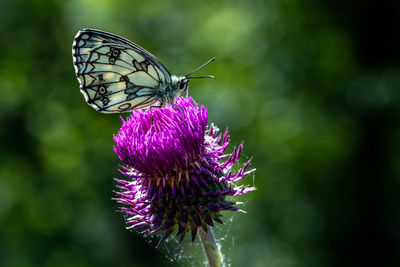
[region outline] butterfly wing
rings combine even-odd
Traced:
[[[151,105],[159,101],[163,101],[162,95],[164,88],[171,83],[171,75],[158,59],[142,48],[133,43],[128,40],[113,34],[91,29],[84,29],[79,31],[75,37],[72,50],[74,66],[77,78],[80,84],[80,89],[87,103],[98,111],[105,113],[125,112]]]

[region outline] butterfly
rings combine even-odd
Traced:
[[[188,89],[190,78],[214,78],[213,76],[189,77],[216,58],[211,59],[187,75],[179,77],[171,74],[156,57],[141,47],[122,37],[102,31],[93,29],[82,29],[75,36],[72,48],[73,62],[76,75],[80,85],[80,90],[88,104],[99,112],[106,113],[115,113],[128,112],[133,110],[150,106],[163,107],[167,104],[173,104],[175,100],[180,94]]]

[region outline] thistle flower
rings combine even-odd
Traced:
[[[164,233],[160,240],[159,244],[175,231],[182,241],[186,233],[191,232],[192,241],[196,239],[197,230],[202,227],[206,233],[209,226],[214,226],[214,222],[223,223],[221,219],[221,211],[227,210],[244,212],[236,206],[241,203],[227,200],[226,196],[240,196],[256,189],[254,187],[240,186],[235,187],[234,183],[255,170],[246,171],[251,159],[241,166],[237,172],[233,174],[232,167],[238,160],[243,147],[243,143],[234,147],[232,153],[224,154],[229,142],[229,135],[227,129],[223,135],[218,134],[219,129],[212,124],[207,128],[207,111],[204,106],[198,104],[191,98],[178,97],[174,105],[170,105],[163,109],[141,110],[134,111],[123,123],[121,128],[114,138],[115,143],[114,150],[125,165],[120,170],[128,179],[116,179],[118,189],[116,201],[121,204],[119,210],[126,215],[127,229],[138,228],[144,228],[143,233],[152,234],[160,232]]]

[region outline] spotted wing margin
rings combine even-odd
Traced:
[[[77,78],[80,83],[80,89],[87,103],[98,111],[105,113],[114,113],[125,112],[151,105],[160,100],[160,93],[159,88],[163,88],[171,82],[170,74],[158,59],[142,48],[133,43],[128,40],[113,34],[91,29],[83,29],[77,33],[74,40],[72,50],[74,66]]]

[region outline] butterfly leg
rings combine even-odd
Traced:
[[[150,111],[151,121],[151,125],[153,125],[153,121],[152,110],[154,108],[162,108],[163,107],[163,103],[158,104],[160,105],[154,106],[150,106]]]
[[[177,105],[173,103],[170,105],[172,105],[180,110],[181,110],[182,114],[182,120],[184,123],[185,119],[185,115],[183,109]]]

